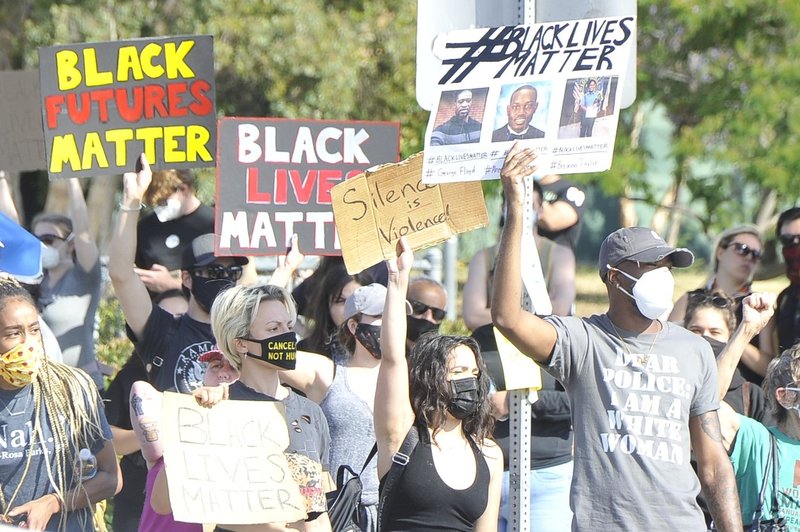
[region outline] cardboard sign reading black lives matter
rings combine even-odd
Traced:
[[[293,120],[265,118],[222,118],[219,122],[216,218],[217,255],[281,255],[285,253],[292,234],[297,232],[300,250],[305,254],[322,255],[341,255],[341,247],[334,223],[331,201],[331,188],[345,179],[356,176],[374,165],[397,161],[399,157],[399,124],[377,122]]]
[[[213,42],[211,36],[186,36],[47,47],[39,49],[42,112],[49,178],[85,177],[101,174],[116,174],[133,170],[137,158],[143,151],[154,168],[194,168],[214,165],[213,151],[216,134],[215,90],[213,63]]]

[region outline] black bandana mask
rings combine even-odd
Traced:
[[[275,366],[284,370],[293,370],[296,366],[296,335],[292,330],[282,334],[269,337],[261,340],[249,338],[242,338],[253,342],[259,343],[261,347],[261,356],[248,352],[248,356]]]
[[[381,347],[380,343],[381,333],[381,326],[377,325],[357,323],[354,335],[357,341],[362,344],[367,351],[376,359],[381,359]]]
[[[448,406],[448,410],[453,417],[457,419],[462,420],[477,412],[479,405],[479,392],[478,379],[475,377],[467,377],[469,378],[455,379],[450,381],[451,391],[452,398]]]
[[[215,279],[200,277],[192,274],[192,285],[191,292],[202,309],[206,312],[210,312],[211,307],[218,294],[224,290],[235,285],[234,281],[230,279]]]
[[[407,339],[412,342],[416,342],[419,337],[428,332],[438,332],[440,325],[421,318],[417,318],[409,315],[407,318]]]

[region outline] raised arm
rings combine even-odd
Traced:
[[[84,271],[90,271],[96,264],[99,258],[99,251],[90,230],[88,211],[83,190],[77,178],[70,178],[68,185],[69,205],[70,215],[73,225],[74,244],[77,262]]]
[[[579,214],[571,204],[563,200],[559,200],[552,202],[544,202],[542,205],[542,211],[537,223],[542,228],[549,231],[560,231],[568,228],[576,224],[579,219]]]
[[[273,272],[268,282],[268,284],[285,288],[292,289],[289,285],[293,275],[304,259],[304,255],[300,251],[298,244],[298,238],[297,234],[293,234],[291,238],[291,243],[286,255],[278,258],[277,267]]]
[[[492,319],[487,285],[489,272],[487,268],[487,259],[493,248],[488,248],[477,251],[470,261],[467,278],[463,291],[463,309],[462,313],[465,324],[472,331],[481,326],[491,323]]]
[[[536,170],[532,165],[537,155],[529,149],[520,149],[516,143],[509,152],[501,170],[501,178],[507,202],[507,217],[502,231],[493,284],[493,293],[491,309],[494,324],[521,352],[539,362],[545,363],[549,360],[557,339],[556,330],[552,325],[521,308],[522,284],[520,266],[521,240],[523,225],[524,180]]]
[[[379,479],[387,473],[391,465],[391,457],[399,450],[406,435],[414,422],[414,416],[409,397],[409,376],[405,350],[406,328],[406,297],[409,278],[413,263],[413,254],[405,238],[401,238],[398,244],[398,256],[387,261],[388,269],[388,278],[387,293],[381,328],[381,344],[382,358],[377,383],[374,406],[374,423],[378,449],[378,473]]]
[[[137,233],[136,228],[144,194],[152,179],[152,173],[146,158],[143,153],[140,158],[141,169],[136,173],[128,172],[123,175],[123,199],[120,205],[117,222],[109,252],[109,275],[128,324],[137,338],[141,338],[145,326],[152,311],[152,304],[145,285],[134,270],[135,251],[137,244]]]
[[[281,371],[279,375],[281,382],[289,385],[305,393],[307,397],[317,404],[321,403],[332,383],[334,375],[334,364],[332,360],[324,356],[314,353],[302,351],[297,351],[295,369],[287,371]]]
[[[773,315],[775,298],[773,294],[767,293],[753,293],[745,298],[742,302],[742,321],[730,338],[717,359],[718,377],[718,397],[721,401],[727,392],[734,372],[742,355],[752,338],[759,334]]]

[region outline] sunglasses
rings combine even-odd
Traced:
[[[51,234],[45,234],[36,237],[43,243],[48,246],[51,246],[58,241],[66,241],[66,238],[63,238],[57,235]]]
[[[434,320],[438,321],[442,321],[446,316],[446,312],[445,310],[427,305],[417,300],[409,299],[408,301],[410,305],[412,310],[412,314],[421,315],[425,313],[429,310],[431,311],[431,314]]]
[[[734,302],[730,299],[723,296],[710,293],[703,291],[694,291],[689,293],[688,298],[689,302],[695,305],[699,305],[709,303],[715,307],[722,309],[729,308]]]
[[[216,264],[192,269],[193,273],[199,274],[200,277],[204,277],[215,280],[229,280],[237,281],[241,278],[243,271],[242,267],[238,265],[225,266]]]
[[[785,247],[795,247],[800,245],[800,234],[782,234],[779,238],[781,244]]]
[[[762,251],[754,249],[743,243],[731,243],[724,247],[726,248],[733,248],[734,252],[739,255],[743,257],[751,256],[753,260],[758,261],[762,256]]]

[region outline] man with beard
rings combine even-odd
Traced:
[[[476,143],[480,140],[481,123],[470,117],[473,98],[473,93],[469,90],[463,90],[457,94],[454,116],[446,122],[435,128],[431,136],[430,143],[431,146],[469,143]]]
[[[147,288],[134,269],[138,214],[141,208],[141,200],[152,178],[152,173],[146,158],[141,155],[141,171],[124,174],[123,199],[109,254],[109,275],[131,332],[136,341],[137,352],[146,365],[151,381],[159,391],[167,390],[188,393],[202,385],[204,370],[199,357],[212,348],[215,342],[211,331],[209,311],[214,300],[221,291],[235,284],[241,278],[242,268],[249,261],[243,257],[215,257],[214,252],[214,233],[207,233],[195,238],[184,250],[181,267],[182,286],[189,299],[187,313],[177,317],[152,304]]]
[[[523,85],[514,91],[506,108],[507,112],[508,123],[493,132],[492,137],[492,142],[499,142],[526,139],[544,138],[545,132],[534,127],[530,123],[538,107],[537,96],[537,91],[533,86]]]

